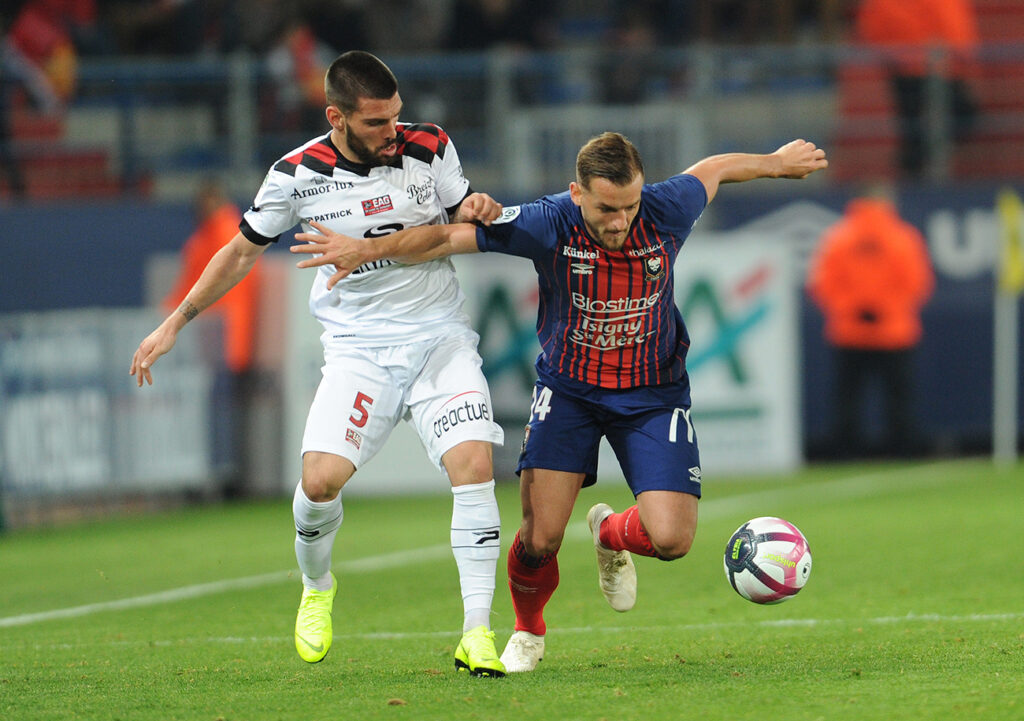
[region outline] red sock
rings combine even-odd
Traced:
[[[529,556],[517,533],[508,554],[507,566],[510,590],[516,617],[515,630],[523,631],[542,636],[546,634],[546,625],[543,618],[543,609],[558,585],[559,577],[557,558],[555,553],[540,557]]]
[[[616,551],[625,550],[638,555],[658,558],[659,557],[639,519],[638,507],[635,505],[620,513],[614,513],[607,517],[600,527],[599,534],[599,541],[608,549]]]

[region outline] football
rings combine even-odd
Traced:
[[[773,517],[758,517],[744,523],[731,536],[724,552],[724,569],[729,582],[738,594],[744,598],[758,604],[774,604],[790,599],[804,587],[811,573],[812,559],[807,540],[797,527],[784,519]]]

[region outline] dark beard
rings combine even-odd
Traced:
[[[376,153],[358,138],[352,136],[348,136],[345,141],[348,148],[357,158],[359,163],[369,166],[374,167],[385,165],[394,165],[396,161],[401,161],[397,154],[393,157],[383,157]],[[400,140],[396,137],[396,143]]]

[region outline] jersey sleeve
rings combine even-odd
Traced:
[[[542,200],[518,206],[511,206],[504,208],[502,214],[488,226],[477,226],[477,246],[481,252],[496,252],[539,260],[553,251],[557,245],[558,230],[562,224],[562,220],[554,207]]]
[[[702,182],[693,175],[679,174],[661,182],[648,185],[644,187],[644,203],[648,207],[652,220],[663,227],[683,237],[689,233],[707,205],[707,192]]]
[[[443,153],[439,153],[436,158],[437,196],[444,208],[451,208],[458,205],[465,198],[469,191],[470,184],[463,174],[463,169],[456,148],[449,138],[439,128],[439,131],[446,140],[446,145],[443,149]]]
[[[288,193],[280,180],[288,176],[271,169],[257,194],[253,204],[243,215],[239,228],[243,235],[252,242],[259,245],[265,245],[277,241],[282,234],[299,223],[300,219],[288,197]]]

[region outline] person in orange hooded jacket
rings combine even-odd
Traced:
[[[886,453],[905,454],[916,450],[911,411],[911,357],[922,336],[921,309],[933,291],[934,276],[925,241],[919,231],[900,217],[893,203],[882,197],[863,197],[850,201],[841,220],[826,231],[811,262],[806,289],[825,316],[825,339],[836,351],[836,419],[832,450],[841,455],[860,455],[870,449],[859,422],[864,398],[873,379],[881,381],[889,425],[880,449]]]

